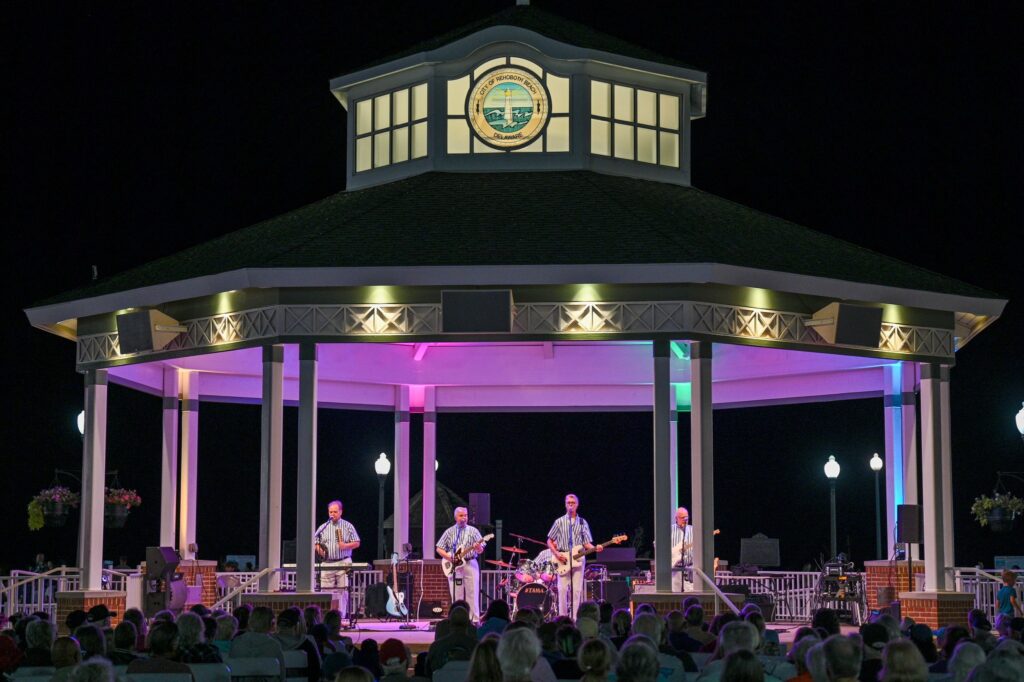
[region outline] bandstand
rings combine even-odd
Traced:
[[[79,562],[84,593],[101,589],[107,385],[113,383],[163,397],[161,524],[151,543],[177,547],[183,559],[195,559],[196,481],[203,450],[197,431],[204,401],[260,403],[262,412],[259,569],[281,567],[282,407],[299,407],[295,595],[313,591],[318,410],[337,408],[394,412],[394,549],[434,546],[436,414],[459,411],[643,411],[652,413],[656,545],[668,547],[674,507],[686,503],[702,520],[693,548],[695,567],[713,577],[713,409],[872,397],[884,400],[886,520],[891,548],[898,504],[924,507],[923,593],[908,584],[905,599],[920,602],[924,621],[964,605],[946,569],[953,566],[949,375],[957,351],[999,317],[1007,301],[983,290],[706,193],[691,186],[690,149],[708,102],[707,74],[523,5],[474,26],[330,82],[347,124],[347,189],[316,203],[43,302],[26,311],[32,325],[74,341],[86,396]],[[409,538],[410,413],[423,412],[422,536]],[[656,557],[656,596],[671,593],[669,554]],[[691,420],[690,446],[675,442],[678,418]],[[690,466],[693,488],[678,490],[678,466]],[[278,584],[268,573],[262,590],[273,594]]]

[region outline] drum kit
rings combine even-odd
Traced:
[[[522,608],[537,608],[547,620],[557,615],[557,595],[558,589],[557,562],[548,549],[546,543],[526,536],[510,533],[517,541],[517,546],[502,546],[501,550],[508,553],[507,561],[489,559],[485,561],[503,572],[498,585],[497,594],[508,602],[513,616]],[[607,568],[599,564],[588,564],[584,575],[586,599],[604,599],[604,583],[609,580]],[[528,552],[520,546],[525,541],[545,548],[536,558],[531,559],[526,556]]]

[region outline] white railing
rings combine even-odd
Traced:
[[[956,591],[974,594],[975,600],[974,608],[983,610],[992,623],[995,619],[997,607],[996,594],[1003,585],[999,569],[985,569],[973,567],[956,567],[951,569],[953,573]],[[1024,589],[1024,574],[1019,574],[1016,583],[1018,591]]]
[[[819,572],[775,571],[760,571],[757,576],[734,576],[728,571],[717,571],[716,580],[719,586],[738,585],[745,585],[751,594],[767,594],[773,597],[776,606],[773,621],[798,622],[809,621],[812,614],[814,595]]]
[[[262,573],[252,572],[218,572],[217,577],[217,594],[219,607],[231,611],[237,604],[237,600],[231,597],[260,591],[259,584]],[[362,610],[366,588],[372,584],[384,581],[383,570],[351,570],[350,577],[351,593],[349,611],[355,613]],[[279,569],[279,591],[284,592],[295,591],[295,571],[291,569]]]
[[[0,602],[2,602],[4,615],[9,617],[17,612],[45,612],[53,619],[56,614],[56,594],[61,591],[78,589],[80,584],[80,572],[78,568],[61,566],[42,573],[23,570],[12,571],[10,575],[0,577]]]

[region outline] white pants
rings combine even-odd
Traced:
[[[345,570],[337,570],[333,568],[339,564],[333,563],[324,565],[321,570],[321,590],[334,592],[338,596],[339,604],[339,610],[342,618],[348,618],[349,600],[349,571]]]
[[[584,570],[585,562],[580,560],[579,564],[574,564],[573,569],[567,574],[558,576],[558,616],[569,615],[574,621],[583,597],[584,579]],[[572,601],[570,606],[570,595]]]
[[[452,575],[448,577],[449,585],[449,593],[454,600],[464,600],[469,603],[471,620],[476,622],[480,619],[478,578],[479,574],[478,563],[476,559],[465,561],[463,565],[453,571]]]
[[[672,592],[690,592],[694,591],[694,585],[691,581],[684,579],[688,572],[684,570],[673,570],[672,575]]]

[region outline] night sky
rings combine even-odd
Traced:
[[[343,190],[345,113],[327,89],[330,79],[509,5],[512,0],[435,3],[205,3],[7,3],[2,18],[5,94],[3,214],[8,295],[3,309],[7,356],[0,508],[5,523],[0,568],[26,567],[36,551],[74,563],[78,514],[62,529],[27,530],[25,508],[34,493],[51,482],[54,468],[80,469],[82,444],[72,421],[82,406],[82,380],[74,369],[74,344],[31,328],[21,310],[36,301],[88,282],[93,264],[104,277]],[[967,511],[975,495],[991,491],[997,470],[1024,471],[1024,448],[1012,422],[1024,396],[1021,344],[1022,162],[1021,33],[1008,3],[932,3],[927,10],[895,3],[535,2],[539,6],[709,72],[709,116],[693,125],[693,184],[699,188],[1010,297],[1004,317],[959,353],[951,381],[957,564],[991,563],[995,554],[1024,553],[1024,531],[998,537],[974,524]],[[884,449],[881,399],[716,412],[715,490],[719,556],[736,561],[740,538],[761,532],[781,539],[783,565],[796,569],[828,550],[828,487],[821,468],[830,453],[844,466],[838,485],[839,545],[858,561],[874,557],[874,491],[868,458]],[[459,493],[492,492],[492,511],[511,531],[542,537],[572,488],[599,539],[652,526],[650,414],[442,415],[438,427],[439,480]],[[199,543],[201,559],[256,551],[258,522],[259,407],[213,404],[200,411]],[[160,412],[158,399],[114,386],[111,390],[107,465],[144,498],[125,529],[107,531],[105,557],[141,560],[144,546],[157,542]],[[365,542],[356,559],[369,559],[375,546],[377,483],[371,466],[377,452],[393,450],[390,413],[322,411],[320,415],[318,506],[339,495]],[[295,410],[286,410],[284,535],[294,534]],[[680,420],[682,499],[689,499],[688,420]],[[418,475],[419,422],[414,420],[412,467]]]

